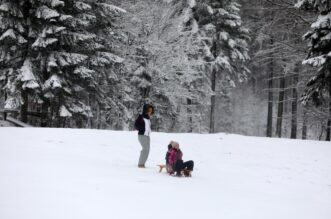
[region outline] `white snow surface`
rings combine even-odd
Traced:
[[[151,150],[145,170],[137,168],[138,156],[141,148],[135,131],[116,131],[77,129],[23,128],[0,128],[0,218],[5,219],[86,219],[132,218],[151,219],[187,218],[192,219],[210,218],[239,219],[331,219],[331,143],[326,142],[248,137],[230,134],[195,134],[151,133]],[[184,160],[195,160],[195,168],[192,178],[179,178],[170,176],[165,173],[159,173],[156,165],[163,163],[167,146],[170,140],[178,141],[184,154]]]

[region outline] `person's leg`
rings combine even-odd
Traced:
[[[178,160],[177,162],[176,160],[175,166],[175,170],[174,170],[176,173],[176,175],[181,175],[181,171],[183,168],[183,161],[182,160]]]
[[[142,147],[142,149],[140,153],[139,161],[138,166],[142,167],[146,165],[145,164],[147,160],[149,154],[150,148],[150,137],[148,136],[142,135],[138,135],[138,139]]]
[[[194,163],[191,159],[190,161],[187,161],[183,163],[183,169],[187,168],[185,169],[192,171],[194,167]]]

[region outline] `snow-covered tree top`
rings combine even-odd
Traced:
[[[331,29],[331,9],[330,12],[327,14],[323,15],[319,15],[319,16],[316,22],[315,22],[310,26],[315,29],[317,28],[318,29],[326,28]]]
[[[112,53],[108,52],[97,52],[95,56],[91,58],[91,64],[97,66],[103,66],[108,65],[114,63],[121,63],[125,60],[124,59]]]
[[[75,2],[75,8],[79,10],[80,11],[87,11],[92,9],[91,5],[88,4],[80,1],[76,1],[78,2]]]
[[[127,13],[127,11],[126,10],[116,6],[110,4],[102,3],[98,3],[98,4],[105,13],[106,14],[102,14],[102,16],[107,17],[107,15],[112,14],[116,16],[119,16],[123,14],[123,13]]]
[[[188,4],[190,8],[194,8],[195,7],[197,3],[196,4],[196,0],[188,0]]]
[[[36,80],[36,79],[33,72],[32,67],[32,63],[30,59],[28,57],[24,62],[24,63],[20,70],[21,76],[21,81],[23,81]]]
[[[88,56],[86,55],[81,54],[77,53],[58,52],[54,53],[54,54],[58,64],[63,67],[66,66],[71,66],[78,65],[88,59]]]
[[[0,42],[3,41],[10,40],[15,41],[20,44],[23,44],[27,42],[27,40],[22,36],[20,34],[16,34],[14,30],[13,29],[9,29],[5,31],[0,37]]]
[[[56,0],[39,0],[39,1],[44,3],[45,4],[46,4],[50,7],[55,8],[60,6],[64,6],[65,5],[64,1]]]
[[[315,9],[319,11],[324,14],[325,13],[329,12],[331,9],[331,7],[330,0],[298,0],[298,1],[295,5],[295,7],[307,10],[308,9]]]
[[[0,5],[0,12],[6,12],[13,16],[21,18],[23,18],[23,14],[22,12],[17,6],[14,2],[8,1],[6,2],[5,0],[4,2],[2,1]]]
[[[64,105],[61,105],[60,110],[59,108],[59,113],[60,117],[72,117],[72,115]]]
[[[10,97],[10,98],[7,99],[5,103],[4,109],[10,109],[8,110],[17,109],[20,105],[20,104],[18,100],[18,99]]]
[[[60,16],[60,15],[56,10],[52,9],[51,9],[48,7],[44,5],[44,6],[39,7],[36,11],[36,17],[39,18],[47,20],[54,18],[56,18]]]
[[[53,89],[61,88],[62,86],[62,80],[58,75],[54,74],[55,75],[52,75],[49,79],[45,81],[43,89],[44,88],[46,90],[50,89],[55,90]]]
[[[82,78],[87,79],[91,79],[94,77],[92,76],[95,72],[96,71],[87,68],[84,66],[80,66],[76,68],[73,73],[78,75]]]

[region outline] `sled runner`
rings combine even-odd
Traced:
[[[159,170],[160,174],[164,168],[165,169],[166,169],[166,165],[162,164],[156,166],[159,166],[160,169]]]

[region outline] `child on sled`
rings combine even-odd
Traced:
[[[166,168],[168,173],[170,174],[174,174],[177,176],[182,176],[182,172],[183,172],[185,176],[190,176],[191,171],[193,171],[194,163],[192,160],[184,162],[182,159],[183,154],[179,147],[179,143],[173,141],[172,140],[168,146],[168,150],[166,156]]]

